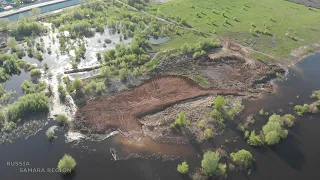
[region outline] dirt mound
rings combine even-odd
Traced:
[[[138,118],[140,116],[155,112],[163,109],[169,106],[187,99],[213,94],[230,95],[241,95],[242,91],[234,90],[212,89],[206,89],[202,88],[197,84],[188,78],[181,76],[165,76],[150,79],[134,89],[130,91],[121,92],[113,96],[109,95],[95,100],[88,101],[86,105],[78,110],[76,117],[77,127],[81,129],[89,126],[91,131],[100,132],[104,132],[111,128],[120,129],[126,137],[141,135],[142,136],[141,126],[142,126]]]

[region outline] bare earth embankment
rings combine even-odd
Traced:
[[[78,110],[77,117],[77,122],[87,124],[81,127],[90,127],[89,131],[96,132],[104,132],[112,128],[121,130],[127,138],[134,136],[134,139],[144,136],[141,129],[142,125],[139,120],[138,117],[143,115],[161,110],[169,106],[185,100],[213,94],[226,95],[242,95],[244,91],[237,90],[215,89],[204,89],[186,77],[174,76],[165,76],[163,77],[153,78],[145,82],[141,85],[130,91],[121,92],[113,96],[109,95],[98,99],[89,101],[86,105]]]
[[[169,107],[174,107],[175,104],[182,104],[189,100],[193,102],[199,101],[194,98],[205,96],[213,95],[256,96],[263,92],[268,92],[272,91],[272,85],[270,85],[269,80],[277,76],[275,74],[284,72],[283,68],[273,65],[269,65],[251,58],[248,52],[237,46],[231,43],[227,42],[223,48],[217,49],[213,52],[200,58],[196,59],[183,55],[161,61],[154,73],[154,77],[146,81],[132,90],[120,92],[114,95],[109,95],[88,101],[85,106],[81,107],[77,112],[74,127],[84,133],[105,133],[114,130],[119,130],[128,140],[138,141],[145,136],[149,136],[155,139],[164,138],[164,131],[155,131],[158,129],[157,124],[163,129],[169,129],[170,123],[172,123],[177,115],[177,111],[171,111],[165,115],[171,119],[161,118],[161,122],[155,123],[160,119],[152,118],[148,118],[148,122],[142,119],[147,115],[151,115],[158,112],[162,112]],[[204,109],[211,103],[206,101],[205,106],[194,106],[192,120],[203,115]],[[203,88],[199,84],[192,80],[196,76],[201,76],[208,84],[207,88]],[[162,113],[161,117],[164,117]]]

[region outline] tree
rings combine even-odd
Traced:
[[[16,49],[16,47],[18,44],[15,38],[13,37],[9,37],[7,40],[7,47],[12,50]]]
[[[61,102],[65,102],[66,98],[66,91],[62,85],[59,85],[58,88],[59,98]]]
[[[205,153],[204,152],[203,159],[201,162],[201,166],[203,169],[206,175],[210,176],[214,174],[216,171],[218,167],[220,159],[220,156],[218,152],[215,152],[209,151]]]
[[[204,138],[207,139],[211,137],[213,133],[211,129],[209,129],[209,128],[205,130],[204,133]]]
[[[9,28],[8,29],[9,21],[7,18],[0,18],[0,30],[5,31],[7,31]]]
[[[181,50],[182,53],[187,53],[191,52],[191,48],[189,44],[187,43],[186,43],[182,45]]]
[[[77,92],[79,92],[82,88],[83,87],[82,80],[78,78],[75,78],[74,82],[73,80],[73,88],[76,89]]]
[[[100,75],[104,78],[106,78],[106,80],[110,80],[110,79],[112,76],[112,72],[110,67],[109,66],[105,66],[101,68],[101,70]]]
[[[273,145],[279,142],[281,138],[286,138],[288,134],[288,131],[283,128],[282,125],[281,117],[279,115],[273,114],[273,115],[269,117],[269,120],[266,125],[262,126],[264,127],[262,128],[265,139],[268,145]]]
[[[295,123],[295,117],[294,116],[290,114],[287,114],[283,116],[282,119],[284,123],[287,127],[292,127]]]
[[[58,123],[58,124],[62,125],[68,121],[68,117],[66,115],[60,114],[58,116],[57,114],[56,120]]]
[[[30,71],[31,77],[38,78],[42,77],[41,76],[41,72],[40,69],[36,68],[37,69],[33,69]]]
[[[253,130],[250,135],[248,140],[247,141],[248,144],[252,146],[259,146],[263,145],[263,142],[260,136],[255,134],[255,130]]]
[[[64,174],[71,173],[71,172],[76,166],[76,162],[73,157],[67,154],[65,154],[60,161],[59,160],[58,167],[59,171],[63,173]]]
[[[221,110],[219,109],[223,109],[223,108],[226,103],[225,99],[221,96],[217,96],[214,101],[214,109]]]
[[[181,126],[185,126],[183,125],[187,124],[187,120],[186,116],[184,112],[180,112],[177,119],[175,121],[175,125]]]
[[[254,161],[254,159],[252,155],[249,151],[243,149],[241,150],[240,150],[236,152],[231,153],[230,155],[233,161],[234,162],[239,166],[244,169],[249,169],[252,165],[252,164]]]
[[[55,137],[54,134],[54,129],[55,128],[51,127],[47,129],[49,130],[46,131],[46,135],[49,140],[53,139]]]
[[[178,165],[177,170],[179,173],[186,174],[189,170],[189,164],[188,166],[187,162],[183,161],[185,162],[182,162],[182,163]]]

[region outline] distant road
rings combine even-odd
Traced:
[[[19,8],[15,9],[14,9],[0,13],[0,18],[6,17],[11,15],[23,12],[30,10],[34,8],[38,8],[43,6],[52,5],[50,4],[55,4],[67,1],[69,0],[53,0],[51,1],[45,2],[32,5]]]

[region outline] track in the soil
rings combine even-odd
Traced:
[[[88,101],[85,106],[79,109],[77,113],[77,117],[82,119],[86,122],[90,124],[94,131],[102,132],[110,128],[116,128],[121,130],[126,133],[129,132],[141,132],[141,124],[138,119],[139,116],[158,111],[181,101],[194,98],[213,94],[226,95],[242,95],[242,91],[236,90],[210,89],[204,89],[190,79],[182,76],[165,76],[149,79],[139,86],[130,91],[124,91],[112,96],[107,96],[94,100]]]

